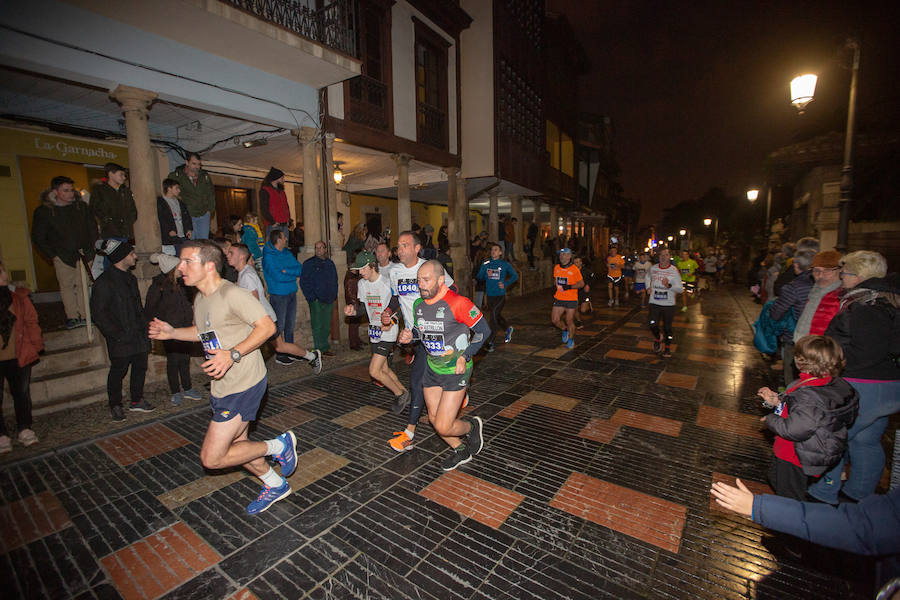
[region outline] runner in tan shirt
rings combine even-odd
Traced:
[[[220,278],[224,255],[215,243],[207,240],[195,240],[186,242],[181,250],[178,270],[187,285],[197,287],[198,293],[194,303],[194,326],[175,328],[163,321],[154,318],[149,327],[149,336],[153,339],[172,339],[202,342],[207,359],[202,365],[205,372],[212,377],[210,399],[212,418],[201,449],[201,461],[207,469],[219,469],[241,465],[262,480],[264,486],[258,498],[247,507],[248,514],[258,514],[292,492],[286,479],[296,469],[296,436],[290,431],[264,442],[249,441],[247,433],[250,422],[255,419],[267,386],[267,371],[259,349],[276,331],[275,325],[258,300],[247,291]],[[265,456],[271,456],[281,464],[281,476],[265,462]]]

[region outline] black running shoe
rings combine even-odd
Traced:
[[[441,466],[444,471],[450,471],[455,469],[461,465],[471,461],[473,457],[465,443],[461,443],[457,448],[453,449],[448,457],[443,461]]]
[[[110,407],[111,420],[116,421],[124,421],[125,419],[122,405],[115,405]]]
[[[409,391],[405,391],[400,395],[395,397],[392,408],[393,413],[397,415],[401,415],[405,411],[409,404],[410,400],[410,395]]]
[[[668,358],[672,357],[672,353],[669,345],[667,344],[664,349],[662,356],[666,358]]]
[[[131,402],[129,408],[130,411],[141,412],[152,412],[156,410],[155,406],[154,406],[145,400],[142,400],[138,402]]]
[[[661,348],[661,341],[659,340],[654,340],[653,343],[653,352],[658,353],[660,352]]]
[[[467,416],[467,417],[462,418],[471,424],[471,429],[467,437],[466,444],[469,451],[472,456],[479,454],[483,447],[483,426],[482,419],[476,416],[472,417]]]

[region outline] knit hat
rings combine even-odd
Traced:
[[[267,180],[271,182],[276,180],[284,176],[284,172],[272,166],[266,177]]]
[[[358,270],[370,264],[377,262],[376,258],[373,253],[368,251],[358,252],[355,261],[349,270]]]
[[[178,257],[163,253],[154,253],[150,258],[151,263],[158,264],[162,273],[168,273],[178,266],[180,260]]]
[[[839,251],[831,250],[818,252],[813,258],[811,265],[813,267],[826,268],[834,269],[832,268],[839,268],[842,255]]]
[[[100,254],[105,255],[111,263],[116,264],[128,256],[134,249],[132,245],[128,242],[110,238],[98,242],[96,246]]]

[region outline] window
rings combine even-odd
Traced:
[[[417,134],[417,141],[445,151],[448,147],[448,115],[447,54],[449,43],[415,18],[416,29],[415,52],[415,82]]]
[[[574,144],[571,136],[564,132],[553,122],[548,120],[546,123],[546,148],[548,155],[550,166],[555,169],[561,171],[570,177],[574,177]]]
[[[387,49],[387,40],[388,36],[386,10],[381,6],[374,3],[361,4],[359,13],[358,46],[363,63],[361,75],[349,81],[349,118],[354,122],[385,131],[389,128],[389,102],[388,91],[390,82],[389,53]]]

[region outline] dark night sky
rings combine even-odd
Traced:
[[[567,16],[591,63],[590,72],[579,81],[581,110],[611,116],[616,130],[616,147],[625,195],[642,201],[641,224],[658,223],[662,208],[702,195],[710,186],[722,186],[729,194],[742,195],[745,187],[764,184],[764,159],[769,152],[796,139],[799,132],[815,124],[830,123],[842,129],[849,86],[849,71],[839,67],[841,43],[849,32],[858,32],[862,41],[859,102],[860,113],[886,115],[896,123],[900,19],[896,3],[833,1],[728,2],[703,0],[659,2],[592,0],[547,0],[547,9]],[[788,84],[792,77],[807,70],[819,73],[817,99],[802,118],[789,103]]]

